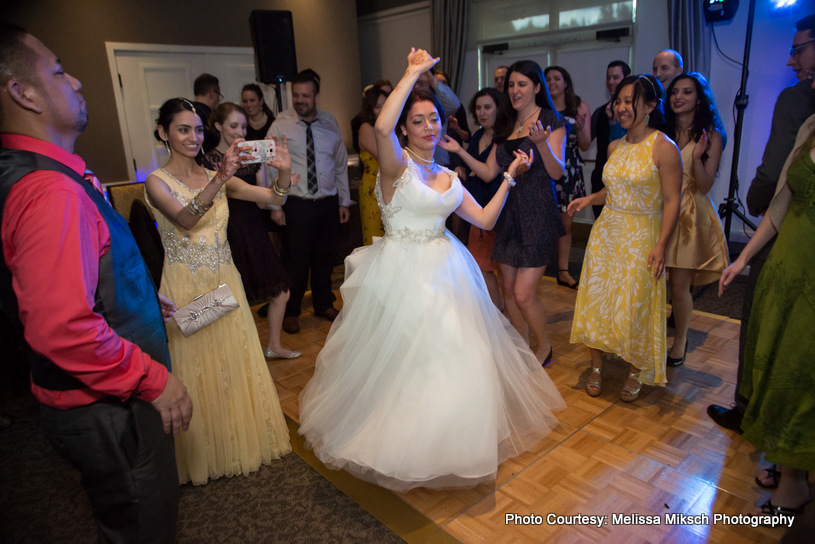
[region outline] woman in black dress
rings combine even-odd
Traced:
[[[286,303],[289,297],[289,279],[268,235],[263,211],[253,202],[229,199],[229,216],[227,236],[235,265],[240,273],[248,301],[252,306],[269,300],[268,319],[268,341],[264,353],[267,359],[300,357],[301,353],[281,347],[280,334]],[[212,170],[218,170],[225,153],[233,140],[246,136],[247,116],[245,110],[234,103],[222,103],[213,112],[208,121],[211,128],[220,134],[219,144],[206,154],[202,166]],[[248,164],[238,169],[235,176],[252,185],[268,186],[263,168],[258,164]]]
[[[265,102],[262,91],[259,85],[252,83],[244,86],[241,93],[241,104],[245,110],[247,119],[246,134],[246,138],[248,141],[264,139],[267,135],[269,129],[275,118],[272,112]]]
[[[534,149],[535,158],[531,168],[516,179],[517,187],[511,193],[495,228],[497,235],[491,259],[500,264],[507,315],[521,335],[528,339],[530,329],[537,339],[535,354],[544,366],[552,360],[552,351],[548,336],[546,309],[537,295],[538,284],[557,247],[557,240],[565,234],[555,198],[553,180],[563,176],[566,139],[566,120],[555,111],[542,70],[533,60],[522,60],[513,64],[507,74],[506,92],[502,95],[499,114],[495,128],[496,143],[485,163],[477,161],[462,149],[454,140],[448,138],[439,145],[460,156],[471,170],[483,180],[492,180],[514,160],[513,152],[519,150],[528,153]]]

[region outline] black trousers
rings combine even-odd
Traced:
[[[179,484],[174,452],[173,436],[164,433],[159,413],[147,402],[134,398],[122,403],[117,399],[103,400],[90,405],[64,410],[40,405],[41,425],[44,433],[56,451],[80,471],[82,484],[89,498],[98,528],[99,543],[173,543],[178,510]]]
[[[321,312],[333,307],[334,296],[331,290],[331,279],[336,255],[339,229],[339,210],[337,195],[316,200],[303,199],[289,196],[284,208],[286,218],[284,263],[292,285],[290,297],[285,312],[286,317],[299,316],[303,298],[309,282],[309,272],[312,292],[314,311]]]

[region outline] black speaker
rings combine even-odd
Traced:
[[[704,17],[706,22],[710,24],[718,22],[728,21],[733,18],[737,9],[739,4],[738,0],[702,0]]]
[[[297,67],[292,17],[291,11],[266,10],[253,10],[249,18],[252,40],[255,52],[256,78],[263,83],[270,84],[293,79],[297,73]]]

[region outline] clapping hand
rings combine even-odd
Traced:
[[[537,122],[530,126],[529,131],[529,136],[533,143],[539,146],[546,142],[552,131],[550,126],[544,127],[539,119]]]
[[[460,154],[462,150],[461,145],[454,139],[447,135],[444,135],[439,141],[438,146],[440,147],[449,153]]]
[[[709,143],[709,139],[707,133],[705,129],[703,129],[698,141],[697,141],[692,150],[692,156],[693,160],[700,159],[707,150]]]

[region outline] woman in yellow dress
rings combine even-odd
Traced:
[[[374,236],[384,236],[384,230],[381,218],[381,213],[374,192],[377,176],[379,169],[377,149],[373,126],[385,101],[387,95],[380,89],[374,87],[367,90],[364,95],[361,115],[362,123],[359,129],[359,136],[360,158],[364,169],[359,190],[359,201],[363,239],[363,245],[371,245]]]
[[[687,348],[687,336],[693,310],[693,301],[690,289],[691,285],[705,285],[718,280],[722,272],[728,265],[728,248],[721,222],[708,194],[715,180],[725,141],[724,126],[716,108],[708,82],[700,73],[682,73],[672,81],[666,92],[670,107],[666,111],[665,131],[678,145],[682,157],[683,171],[682,197],[678,225],[666,248],[666,263],[676,334],[666,362],[668,366],[679,366],[685,362]]]
[[[601,395],[603,352],[614,353],[629,363],[629,372],[620,395],[623,401],[630,402],[638,399],[642,383],[661,386],[666,385],[665,360],[666,345],[665,322],[666,285],[664,276],[665,248],[678,219],[682,173],[682,165],[678,149],[672,141],[656,129],[663,122],[662,91],[660,83],[652,75],[628,76],[619,85],[612,102],[616,115],[627,134],[609,145],[608,161],[603,170],[604,189],[587,197],[575,199],[567,209],[572,214],[591,205],[606,204],[592,229],[580,278],[570,342],[585,344],[590,350],[592,370],[586,384],[588,395]]]
[[[165,255],[160,293],[169,297],[180,307],[223,284],[228,285],[239,304],[239,308],[185,338],[173,319],[166,325],[174,373],[183,380],[194,403],[195,411],[188,431],[176,437],[176,459],[180,483],[205,484],[208,479],[249,473],[291,451],[287,427],[267,365],[238,271],[233,262],[226,233],[229,214],[226,196],[260,203],[281,205],[290,186],[290,161],[285,139],[277,143],[277,160],[272,163],[280,173],[273,190],[248,184],[233,175],[239,167],[238,150],[243,139],[235,139],[226,151],[217,172],[200,167],[195,161],[203,142],[203,125],[193,105],[185,99],[177,98],[168,101],[160,108],[156,135],[170,150],[170,159],[164,166],[149,175],[145,184],[146,195],[160,232]]]

